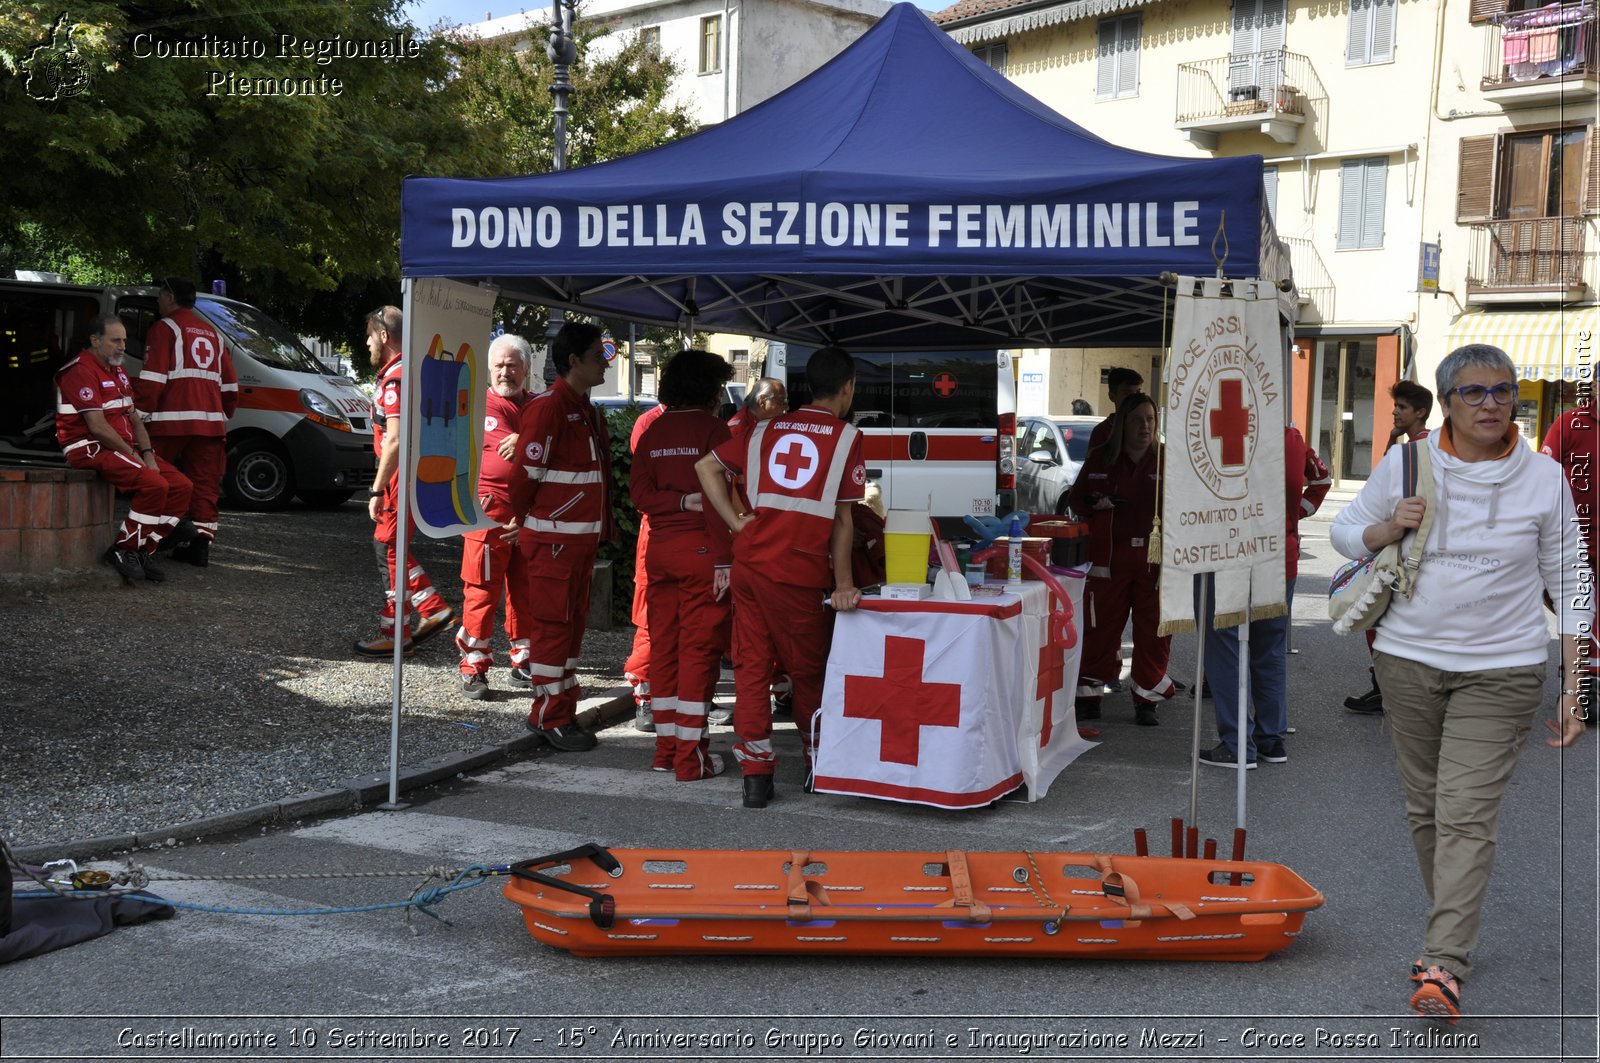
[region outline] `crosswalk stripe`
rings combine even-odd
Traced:
[[[379,812],[332,820],[294,831],[294,837],[360,846],[373,849],[412,854],[456,865],[476,863],[502,863],[569,849],[595,839],[564,832],[494,823],[487,821],[415,811]]]

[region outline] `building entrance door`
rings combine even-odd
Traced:
[[[1326,339],[1317,341],[1316,393],[1313,400],[1315,447],[1328,463],[1336,481],[1365,482],[1373,466],[1373,408],[1377,361],[1377,343],[1371,339]]]

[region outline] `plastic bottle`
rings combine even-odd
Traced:
[[[1007,576],[1007,584],[1020,584],[1022,580],[1022,558],[1023,554],[1022,531],[1020,519],[1014,516],[1011,520],[1009,530]]]

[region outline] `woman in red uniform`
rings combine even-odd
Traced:
[[[731,540],[728,525],[705,508],[695,463],[731,435],[727,427],[714,413],[733,368],[719,356],[687,349],[673,356],[663,373],[660,395],[665,411],[638,439],[631,470],[630,489],[636,508],[649,519],[647,619],[651,636],[649,656],[651,701],[656,737],[653,770],[673,771],[680,782],[712,777],[722,771],[723,757],[709,752],[706,715],[718,679],[730,604]]]
[[[1131,612],[1134,644],[1131,683],[1137,725],[1157,726],[1156,704],[1177,694],[1179,687],[1167,674],[1171,638],[1159,636],[1159,566],[1148,563],[1148,543],[1157,510],[1160,448],[1156,440],[1156,410],[1152,397],[1136,392],[1119,403],[1107,440],[1088,455],[1067,498],[1071,509],[1090,524],[1090,571],[1086,589],[1086,633],[1076,702],[1078,719],[1099,718],[1103,683],[1119,677],[1122,633]]]

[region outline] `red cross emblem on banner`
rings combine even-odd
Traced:
[[[1053,695],[1063,685],[1065,651],[1046,636],[1040,649],[1035,699],[1043,699],[1043,716],[1039,744],[1040,748],[1047,746],[1050,740],[1053,728]]]
[[[956,378],[950,373],[942,372],[936,375],[932,383],[933,390],[942,398],[948,398],[956,392],[958,385]]]
[[[1211,437],[1221,442],[1220,465],[1237,467],[1245,464],[1246,456],[1245,444],[1249,434],[1251,424],[1250,407],[1243,403],[1243,381],[1236,379],[1222,379],[1218,385],[1218,406],[1208,410],[1209,430]]]
[[[880,720],[881,726],[879,760],[913,766],[919,764],[920,730],[926,726],[958,727],[960,719],[960,683],[924,683],[923,675],[926,646],[925,640],[898,636],[885,636],[882,677],[848,675],[845,679],[843,715],[848,718]]]

